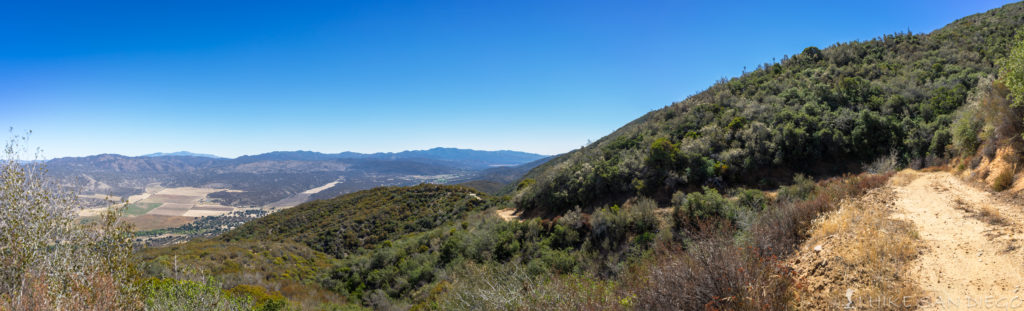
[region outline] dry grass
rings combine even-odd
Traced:
[[[806,277],[800,280],[802,286],[797,289],[797,304],[803,308],[815,309],[840,307],[852,300],[856,306],[858,298],[885,297],[896,299],[903,297],[920,297],[921,291],[906,274],[906,268],[917,255],[920,242],[916,232],[909,222],[890,218],[891,211],[883,202],[889,202],[894,194],[888,188],[871,193],[860,199],[843,204],[842,208],[819,219],[810,231],[811,237],[803,246],[804,251],[798,256],[797,269],[807,271]],[[900,306],[886,306],[892,309],[900,309]],[[847,300],[847,292],[851,292],[851,300]]]
[[[1006,218],[1000,213],[998,209],[989,205],[985,205],[978,209],[974,209],[971,205],[960,198],[956,198],[954,201],[954,208],[968,213],[970,216],[989,224],[1000,226],[1010,224],[1010,220]]]
[[[653,250],[656,254],[650,261],[639,265],[622,281],[626,296],[634,297],[632,306],[644,310],[789,310],[796,291],[790,289],[802,286],[794,283],[796,273],[781,259],[792,253],[796,246],[808,237],[808,230],[820,215],[834,210],[844,201],[863,195],[873,189],[885,184],[891,175],[864,174],[820,181],[806,200],[778,200],[757,217],[749,230],[748,240],[736,244],[731,229],[720,226],[705,226],[699,231],[705,235],[691,237],[684,250],[661,246]],[[879,233],[868,238],[883,240],[889,238]],[[879,256],[878,252],[857,254],[862,257]]]
[[[757,248],[764,254],[780,256],[787,256],[795,246],[808,237],[807,231],[811,226],[813,221],[825,213],[837,209],[840,202],[845,199],[861,196],[871,190],[885,184],[893,174],[862,174],[830,179],[820,182],[818,187],[813,197],[807,200],[796,202],[780,202],[777,208],[771,209],[762,214],[750,229],[751,235]]]
[[[999,192],[1007,189],[1011,187],[1014,181],[1014,168],[1004,168],[994,179],[991,186],[993,190]]]
[[[196,218],[192,217],[176,216],[148,215],[149,214],[132,217],[126,217],[125,221],[133,225],[135,231],[143,231],[178,227],[193,222]]]
[[[776,257],[760,255],[754,248],[746,248],[736,245],[726,236],[720,236],[694,243],[686,251],[670,248],[661,249],[650,264],[640,266],[624,280],[625,296],[633,297],[633,307],[639,310],[785,310],[792,297],[787,289],[793,284],[792,270]]]
[[[979,209],[976,217],[990,224],[995,225],[1005,225],[1009,224],[1009,220],[1002,216],[1000,212],[996,208],[986,205]]]
[[[905,169],[893,175],[890,179],[891,184],[895,186],[905,186],[909,184],[921,176],[921,174],[917,171],[909,169]]]
[[[960,198],[955,198],[953,204],[954,202],[954,209],[960,210],[963,211],[970,213],[974,213],[974,211],[969,204]]]

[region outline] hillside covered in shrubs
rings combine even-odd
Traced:
[[[789,182],[794,173],[825,176],[854,171],[880,157],[895,154],[899,164],[915,167],[938,163],[961,150],[955,150],[953,125],[958,110],[988,77],[996,76],[1001,59],[1006,57],[1023,22],[1024,5],[1017,3],[983,13],[965,17],[931,33],[899,33],[861,42],[840,43],[826,48],[808,47],[799,53],[762,66],[739,77],[719,81],[706,90],[684,100],[645,115],[592,144],[559,157],[529,172],[529,186],[517,199],[518,208],[537,215],[557,215],[578,206],[587,211],[605,204],[616,204],[635,196],[649,196],[665,204],[676,190],[695,191],[704,186],[719,187],[747,186],[768,189]]]

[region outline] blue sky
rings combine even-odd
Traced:
[[[868,39],[898,31],[929,32],[962,17],[1001,6],[1008,1],[796,1],[780,3],[721,1],[282,1],[278,2],[164,1],[4,1],[0,3],[0,126],[33,131],[30,142],[50,158],[105,153],[133,155],[184,150],[232,157],[278,150],[385,152],[444,146],[490,150],[507,149],[552,154],[568,151],[603,136],[647,112],[686,98],[716,81],[811,46],[825,47],[836,42]]]

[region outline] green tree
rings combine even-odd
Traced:
[[[1018,107],[1024,105],[1024,38],[1017,36],[1016,43],[1009,53],[1001,62],[1001,67],[999,71],[1000,77],[1006,87],[1010,90],[1010,94],[1012,98],[1012,107]]]

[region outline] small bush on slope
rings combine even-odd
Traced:
[[[997,174],[991,185],[992,190],[999,192],[999,191],[1003,191],[1011,187],[1014,181],[1014,172],[1013,168],[1006,168]]]
[[[227,294],[212,279],[205,282],[197,282],[185,280],[165,279],[151,279],[145,285],[145,306],[147,310],[162,311],[178,310],[183,311],[216,310],[232,311],[255,310],[252,300],[247,297],[238,297]]]

